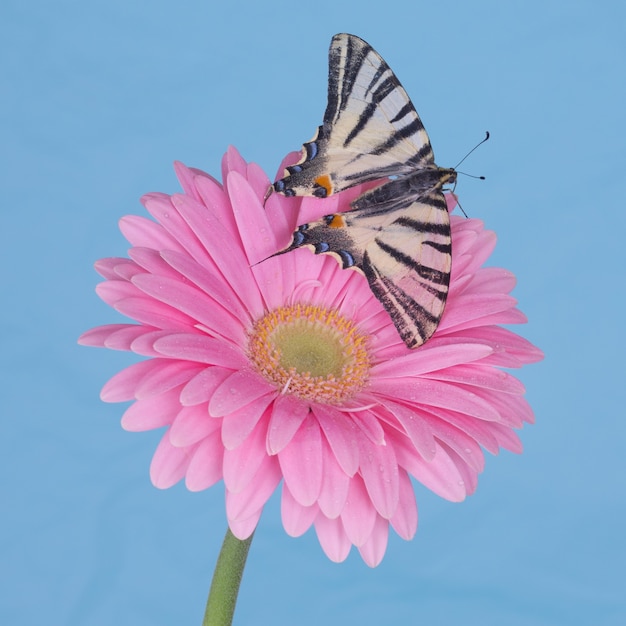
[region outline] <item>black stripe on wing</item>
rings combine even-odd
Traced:
[[[374,115],[381,102],[392,93],[399,83],[392,74],[384,80],[373,93],[371,102],[368,102],[363,111],[360,115],[356,124],[349,133],[344,141],[344,147],[347,147],[360,133]],[[378,81],[380,77],[377,73],[371,83]],[[367,90],[370,90],[371,84]]]
[[[347,107],[358,71],[371,47],[360,39],[349,35],[341,34],[333,37],[329,51],[329,69],[328,102],[324,117],[324,125],[332,126],[341,111]]]
[[[375,238],[375,242],[382,251],[390,256],[397,262],[413,271],[422,278],[433,284],[428,284],[422,281],[418,281],[423,288],[436,297],[440,299],[445,299],[449,282],[450,276],[449,272],[426,266],[420,263],[400,250],[392,246],[387,244],[379,238]],[[447,288],[443,291],[437,289],[435,285],[442,285]]]
[[[409,138],[420,131],[425,129],[419,117],[415,113],[415,117],[410,123],[403,127],[394,131],[392,135],[387,140],[370,150],[372,154],[381,155],[395,147],[399,143]],[[432,156],[432,150],[430,143],[426,142],[421,146],[420,151],[424,151],[424,155],[421,160],[425,158],[430,153]],[[414,155],[411,159],[415,159]]]
[[[449,223],[441,223],[419,220],[405,216],[401,216],[394,220],[394,223],[411,229],[419,233],[426,232],[441,235],[450,238],[450,227]],[[451,246],[448,242],[448,252],[451,252]]]
[[[442,315],[434,315],[426,308],[417,302],[389,278],[380,274],[376,267],[372,264],[368,254],[364,254],[362,269],[376,298],[380,301],[389,314],[398,332],[408,348],[415,348],[424,343],[434,333]],[[442,304],[442,312],[445,300]]]

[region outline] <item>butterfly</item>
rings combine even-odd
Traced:
[[[328,103],[322,123],[312,140],[303,145],[301,161],[285,169],[284,177],[270,186],[266,198],[274,191],[285,196],[313,196],[322,198],[365,182],[383,180],[382,184],[367,191],[351,202],[350,209],[298,227],[289,245],[275,254],[282,254],[306,245],[316,253],[332,254],[345,269],[355,269],[365,276],[374,295],[381,302],[408,348],[417,348],[433,335],[442,317],[449,288],[451,261],[451,236],[449,215],[442,187],[456,182],[456,170],[437,167],[427,133],[406,92],[388,65],[370,45],[355,35],[339,34],[333,37],[329,51]]]

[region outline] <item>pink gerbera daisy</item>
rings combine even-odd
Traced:
[[[520,381],[502,370],[542,359],[541,352],[527,341],[499,325],[526,322],[510,293],[516,280],[507,270],[481,267],[494,248],[496,237],[477,220],[452,217],[453,262],[449,295],[443,319],[433,337],[417,350],[406,349],[389,317],[359,273],[341,269],[333,258],[303,249],[268,259],[287,244],[296,225],[348,208],[359,188],[323,200],[284,198],[275,194],[262,206],[269,180],[257,166],[247,163],[231,148],[223,158],[223,186],[207,174],[176,164],[183,194],[148,194],[141,200],[156,222],[136,215],[123,218],[119,226],[132,246],[128,258],[106,258],[95,264],[105,281],[97,287],[101,299],[139,323],[98,326],[81,337],[81,344],[131,351],[148,358],[121,371],[106,384],[100,397],[107,402],[134,401],[121,420],[124,428],[133,432],[167,426],[149,469],[154,486],[165,489],[184,478],[189,490],[203,490],[224,479],[228,523],[234,535],[243,540],[252,534],[267,500],[282,481],[282,520],[287,533],[297,537],[313,525],[324,551],[333,561],[345,560],[353,543],[369,566],[378,565],[385,552],[390,524],[403,539],[411,539],[417,528],[417,511],[411,476],[444,498],[457,502],[473,492],[484,463],[482,448],[496,454],[500,447],[519,453],[522,447],[514,429],[534,420]]]

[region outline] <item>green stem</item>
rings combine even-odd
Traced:
[[[236,604],[238,592],[253,534],[247,540],[238,540],[228,528],[225,536],[221,551],[218,558],[208,598],[202,626],[231,626]]]

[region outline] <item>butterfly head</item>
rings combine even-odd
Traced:
[[[448,184],[452,185],[456,185],[457,179],[457,173],[455,169],[451,168],[439,168],[440,179],[439,179],[442,186]]]

